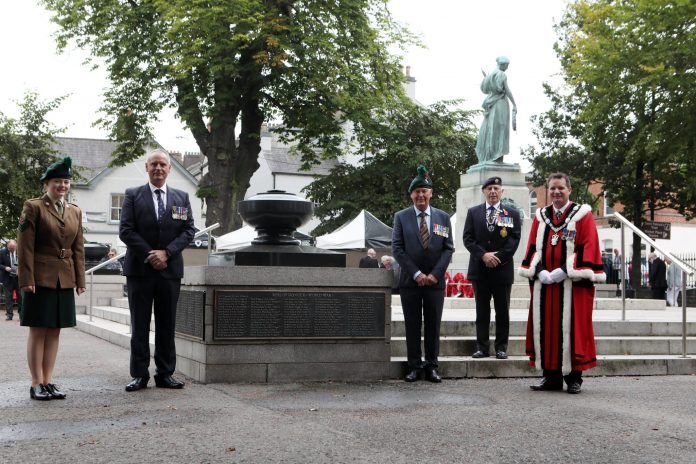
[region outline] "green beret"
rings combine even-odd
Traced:
[[[502,186],[502,180],[499,176],[494,176],[489,178],[483,183],[482,188],[483,189],[490,185],[495,185]]]
[[[415,189],[418,188],[426,188],[433,189],[432,181],[424,165],[419,165],[417,169],[418,174],[412,181],[407,192],[410,193]]]
[[[40,179],[42,183],[50,179],[56,178],[61,179],[70,179],[72,176],[72,160],[70,156],[65,156],[62,160],[57,162],[50,165]]]

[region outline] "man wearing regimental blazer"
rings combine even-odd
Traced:
[[[423,374],[428,381],[436,383],[442,382],[437,370],[440,341],[440,326],[444,301],[445,287],[444,275],[449,265],[454,250],[450,218],[448,214],[430,205],[433,187],[432,181],[425,167],[420,165],[417,170],[418,174],[413,180],[408,189],[413,205],[395,214],[392,241],[392,252],[401,268],[399,280],[400,297],[403,311],[406,335],[408,371],[404,381],[414,382]],[[424,326],[425,361],[421,356],[421,329],[422,321]]]
[[[496,336],[494,345],[497,359],[506,359],[509,334],[509,307],[511,290],[514,279],[514,269],[513,256],[519,245],[522,224],[519,213],[516,208],[503,205],[501,201],[504,190],[501,177],[494,176],[487,179],[482,186],[485,202],[469,209],[466,216],[463,237],[464,244],[470,254],[467,278],[472,281],[476,304],[476,320],[477,342],[473,358],[489,357],[489,330],[491,309],[490,302],[493,297],[496,315]]]
[[[149,177],[149,183],[142,186],[127,189],[122,207],[119,237],[128,246],[122,273],[127,277],[127,286],[132,328],[130,366],[130,372],[133,379],[126,387],[126,391],[135,391],[146,388],[149,378],[149,328],[154,303],[155,327],[155,346],[154,359],[156,367],[155,383],[157,387],[180,389],[185,385],[171,376],[175,370],[176,356],[174,336],[177,304],[184,267],[182,252],[194,237],[195,230],[189,198],[187,193],[167,185],[166,180],[171,168],[169,155],[163,149],[156,149],[149,155],[145,166]]]

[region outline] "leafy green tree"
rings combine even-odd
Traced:
[[[476,130],[471,120],[472,112],[451,108],[457,105],[457,101],[437,103],[428,107],[421,107],[407,100],[397,109],[377,113],[359,136],[358,145],[367,149],[364,162],[356,166],[346,163],[339,164],[329,175],[316,180],[304,189],[310,198],[320,203],[314,213],[322,221],[312,234],[319,235],[333,231],[365,209],[387,224],[392,224],[394,213],[411,203],[406,189],[416,175],[416,168],[420,163],[427,167],[434,183],[432,204],[446,211],[454,212],[456,205],[456,192],[460,185],[460,176],[470,166],[476,163],[475,146]]]
[[[52,147],[54,138],[60,131],[46,121],[46,115],[60,105],[62,98],[42,103],[36,93],[27,93],[19,103],[20,115],[18,119],[11,118],[0,112],[0,183],[3,187],[3,193],[0,197],[0,238],[10,239],[15,238],[18,221],[25,200],[42,195],[42,189],[39,179],[49,165],[56,160],[55,153]]]
[[[652,219],[656,210],[672,207],[688,218],[696,214],[696,99],[696,2],[688,0],[579,0],[569,5],[557,29],[559,36],[556,50],[561,62],[565,88],[550,93],[555,96],[553,108],[538,119],[538,134],[544,155],[528,149],[527,155],[540,170],[577,170],[572,174],[582,177],[585,183],[595,180],[603,181],[609,202],[619,202],[625,206],[624,214],[640,228],[646,215]],[[633,248],[634,272],[639,273],[640,239],[634,236]]]
[[[207,201],[207,224],[221,223],[223,232],[235,229],[242,224],[236,212],[238,200],[242,200],[258,163],[261,125],[267,120],[282,122],[285,141],[294,141],[306,167],[317,161],[318,156],[331,157],[338,155],[342,139],[341,124],[350,119],[359,133],[374,109],[387,106],[403,93],[400,62],[387,51],[391,45],[409,42],[412,35],[393,22],[383,0],[300,1],[294,0],[42,0],[54,14],[53,19],[60,27],[57,44],[63,49],[71,40],[105,61],[112,87],[106,91],[101,124],[111,129],[111,136],[121,144],[112,163],[123,164],[136,159],[152,136],[150,123],[165,106],[174,107],[208,161],[208,172],[201,181],[198,194]]]

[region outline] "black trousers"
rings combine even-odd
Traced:
[[[489,352],[489,333],[491,309],[490,302],[492,297],[494,301],[496,316],[496,328],[495,351],[507,351],[509,335],[509,309],[511,290],[511,285],[500,284],[489,279],[481,279],[472,282],[475,294],[476,312],[477,349],[487,353]]]
[[[430,368],[437,368],[440,342],[440,328],[444,299],[444,289],[428,287],[407,288],[401,287],[400,294],[406,330],[406,337],[408,364],[409,369]],[[424,332],[425,364],[421,357],[421,328],[423,322]]]
[[[582,383],[582,371],[576,370],[571,371],[569,375],[563,376],[561,370],[551,370],[543,369],[543,375],[548,381],[561,383],[564,379],[567,385],[576,382]]]
[[[175,337],[176,308],[180,290],[180,279],[166,279],[156,276],[154,277],[127,277],[127,286],[131,320],[132,335],[131,340],[130,373],[132,377],[149,377],[150,350],[149,345],[149,332],[153,306],[155,318],[155,345],[154,358],[157,375],[170,375],[174,373],[176,362]]]
[[[14,302],[12,297],[13,291],[16,291],[16,296],[17,300],[18,308],[21,308],[21,292],[18,283],[18,277],[8,276],[7,281],[3,284],[4,298],[5,296],[6,312],[8,317],[12,318],[13,314],[13,306]]]

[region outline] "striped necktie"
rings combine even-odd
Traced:
[[[427,223],[425,218],[426,216],[425,212],[421,212],[419,215],[420,219],[420,226],[419,233],[421,242],[424,249],[428,249],[429,237],[429,229],[428,231]]]

